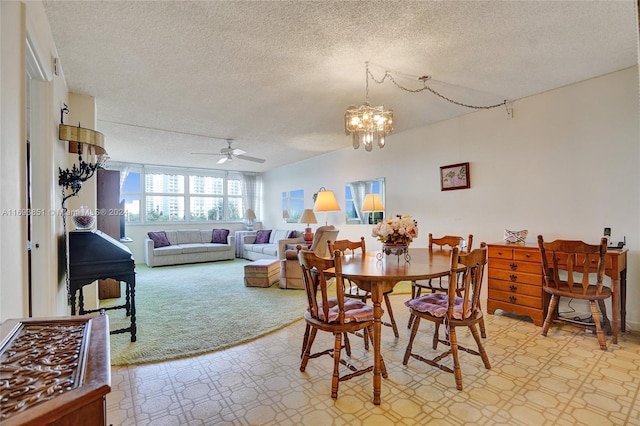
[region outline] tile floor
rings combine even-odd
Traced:
[[[400,337],[396,339],[389,328],[383,327],[382,348],[389,375],[382,383],[382,405],[372,405],[372,375],[368,374],[340,383],[338,400],[330,399],[330,382],[332,359],[326,356],[310,360],[306,373],[299,372],[300,346],[305,324],[301,321],[252,342],[219,352],[181,360],[112,369],[112,392],[107,396],[108,424],[117,425],[396,425],[461,425],[640,425],[640,334],[634,331],[622,334],[617,345],[611,345],[607,351],[601,351],[594,336],[571,326],[554,327],[547,338],[540,336],[540,328],[527,321],[502,315],[486,315],[487,338],[484,342],[492,365],[490,371],[484,368],[479,357],[461,353],[464,391],[456,391],[453,375],[412,359],[403,367],[402,360],[409,332],[406,327],[408,313],[403,303],[407,295],[393,295],[391,299],[400,329]],[[422,348],[429,354],[432,326],[423,321],[413,349]],[[365,352],[359,338],[351,337],[354,358],[370,364],[371,353]],[[331,336],[316,340],[314,348],[319,344],[332,345]],[[460,331],[460,342],[471,339],[469,333]]]

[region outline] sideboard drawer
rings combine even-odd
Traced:
[[[501,247],[495,247],[489,246],[488,251],[488,257],[490,258],[503,259],[513,259],[513,251],[511,248]]]
[[[490,259],[489,262],[490,268],[494,268],[508,271],[529,273],[538,274],[540,277],[542,274],[542,268],[540,262],[530,262],[514,260],[498,259]]]
[[[523,295],[536,297],[541,298],[543,290],[539,282],[535,285],[536,284],[532,285],[521,282],[515,282],[500,280],[496,280],[489,277],[490,281],[490,290],[488,291],[495,290],[510,293],[516,295]]]
[[[490,268],[488,274],[488,278],[491,280],[502,280],[506,282],[517,283],[523,283],[527,284],[536,285],[541,289],[542,283],[541,274],[535,274],[505,270],[501,269]]]
[[[534,308],[539,308],[540,306],[541,295],[539,294],[535,296],[530,296],[522,294],[519,294],[508,291],[501,291],[489,288],[489,298],[497,301],[506,302],[513,305],[513,312],[517,312],[519,306],[524,306]]]
[[[541,256],[539,250],[531,251],[533,250],[514,250],[513,260],[521,260],[531,262],[535,262],[541,265]]]

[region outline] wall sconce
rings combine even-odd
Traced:
[[[337,200],[333,191],[327,190],[322,186],[314,196],[314,201],[315,201],[313,210],[319,212],[325,212],[325,227],[327,224],[327,217],[329,211],[339,211],[340,209]]]
[[[245,221],[246,229],[251,231],[252,229],[253,231],[254,221],[257,217],[253,209],[247,209],[245,213]]]
[[[69,141],[69,153],[77,153],[78,157],[78,163],[73,165],[71,169],[67,169],[63,170],[59,167],[59,178],[58,183],[62,188],[62,204],[63,208],[67,199],[78,194],[81,188],[83,183],[92,177],[97,169],[103,166],[108,157],[104,145],[104,134],[90,129],[83,128],[79,125],[76,127],[65,125],[62,121],[63,115],[69,111],[66,105],[61,111],[61,123],[59,126],[59,139]],[[83,159],[88,158],[88,162]]]

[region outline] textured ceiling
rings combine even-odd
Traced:
[[[372,74],[379,80],[389,70],[401,85],[415,90],[422,86],[417,76],[431,75],[430,86],[444,95],[467,104],[482,105],[521,98],[637,64],[638,23],[635,0],[621,1],[488,1],[479,2],[241,1],[155,2],[148,1],[108,2],[43,1],[69,90],[97,98],[98,129],[105,134],[107,151],[114,161],[251,171],[262,171],[349,146],[352,139],[344,134],[343,117],[345,107],[365,101],[365,61],[369,61]],[[372,104],[383,104],[395,111],[395,133],[471,112],[426,92],[412,93],[398,89],[392,83],[377,84],[370,80],[369,95]],[[218,153],[229,138],[250,156],[267,159],[263,164],[237,160],[217,167],[217,156],[193,155],[193,151]]]

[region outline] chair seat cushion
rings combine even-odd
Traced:
[[[367,305],[361,301],[354,299],[345,299],[344,303],[345,315],[345,323],[354,322],[358,322],[373,321],[373,310],[372,306]],[[324,317],[324,313],[321,305],[318,307],[319,319],[329,323],[334,323],[338,322],[339,307],[337,298],[328,298],[329,310],[329,317],[327,321]]]
[[[431,293],[405,302],[406,306],[418,312],[427,313],[435,317],[443,318],[447,315],[448,305],[448,294],[438,293]],[[463,319],[462,308],[463,299],[459,297],[454,297],[453,318],[461,320]],[[464,316],[464,318],[468,318],[472,312],[468,308],[468,312]]]

